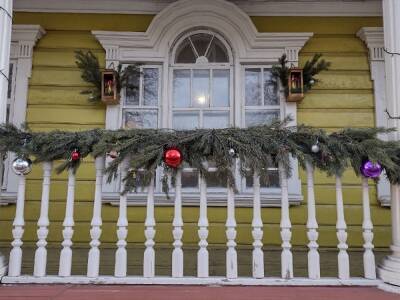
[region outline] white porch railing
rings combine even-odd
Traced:
[[[33,274],[21,274],[23,252],[21,248],[22,244],[24,227],[25,176],[19,176],[19,189],[14,222],[12,249],[10,255],[8,276],[2,279],[2,283],[97,283],[118,284],[219,284],[278,285],[282,284],[293,285],[377,285],[380,281],[376,279],[375,260],[373,250],[373,226],[371,222],[367,179],[363,179],[360,186],[362,190],[363,228],[364,246],[364,278],[354,278],[350,276],[346,226],[343,203],[341,177],[336,177],[336,191],[338,254],[338,271],[337,278],[320,278],[320,260],[318,250],[318,227],[316,216],[313,175],[314,171],[312,165],[307,165],[307,200],[308,216],[306,225],[308,241],[308,278],[296,277],[293,271],[293,257],[291,249],[292,230],[289,211],[287,174],[282,167],[279,168],[281,184],[281,219],[280,226],[282,243],[281,262],[281,278],[268,277],[268,266],[264,267],[264,257],[269,253],[263,251],[263,222],[261,216],[260,191],[260,179],[257,173],[254,173],[252,235],[253,239],[252,266],[252,277],[239,277],[236,243],[235,193],[228,183],[227,193],[227,208],[226,231],[227,244],[226,257],[226,277],[209,277],[209,257],[207,240],[209,232],[207,214],[207,187],[205,178],[200,178],[199,216],[198,225],[199,248],[197,255],[197,277],[187,277],[184,273],[184,254],[182,238],[183,234],[181,171],[177,173],[175,193],[173,228],[172,232],[173,240],[171,277],[157,276],[155,268],[155,228],[156,222],[154,214],[154,178],[152,178],[148,187],[147,205],[144,234],[145,244],[143,267],[143,276],[130,276],[127,272],[127,258],[129,254],[126,247],[128,221],[127,216],[127,200],[125,195],[120,196],[119,216],[116,222],[117,227],[114,276],[103,276],[98,272],[101,260],[100,245],[102,228],[101,209],[101,194],[103,181],[104,157],[99,157],[95,159],[96,179],[90,235],[90,249],[88,255],[87,276],[76,276],[70,273],[73,251],[72,243],[74,219],[75,175],[69,170],[66,206],[58,276],[46,276],[47,253],[46,248],[49,222],[48,215],[49,206],[51,163],[43,163],[43,184],[40,217],[38,221],[38,238]],[[122,166],[122,177],[126,172],[126,160]]]

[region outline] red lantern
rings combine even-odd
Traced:
[[[172,168],[177,168],[182,162],[182,154],[179,149],[175,148],[168,148],[164,153],[164,163],[168,166]]]
[[[72,151],[71,156],[71,161],[78,161],[81,157],[81,156],[80,152],[76,149]]]

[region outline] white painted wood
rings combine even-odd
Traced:
[[[93,215],[91,223],[91,228],[90,232],[91,240],[90,244],[91,248],[88,255],[87,274],[88,277],[99,277],[100,253],[99,247],[100,245],[101,227],[102,223],[101,212],[102,205],[101,200],[102,187],[103,179],[103,174],[105,162],[105,156],[100,156],[95,159],[96,176],[94,201],[93,208]]]
[[[319,247],[317,242],[318,238],[318,225],[316,217],[315,193],[314,190],[314,169],[310,162],[306,164],[307,180],[307,207],[308,211],[307,228],[308,229],[307,236],[309,240],[308,246],[309,250],[308,255],[308,275],[310,279],[320,279],[320,257],[318,251],[318,247]]]
[[[146,285],[210,285],[233,286],[245,285],[248,286],[373,286],[377,286],[381,284],[382,280],[370,280],[362,278],[352,278],[348,280],[342,280],[335,278],[323,278],[319,280],[314,280],[307,278],[296,278],[289,280],[276,277],[271,277],[258,279],[247,277],[242,277],[235,279],[228,279],[224,277],[210,277],[206,278],[190,277],[176,278],[163,276],[152,278],[146,278],[139,276],[129,276],[124,278],[120,278],[112,276],[102,276],[95,278],[89,278],[85,276],[73,276],[65,278],[54,276],[39,277],[27,276],[14,277],[6,276],[2,278],[2,283],[6,284],[23,283],[32,283],[47,284],[51,283],[60,284],[119,284]]]
[[[175,196],[174,212],[173,227],[173,234],[174,242],[173,244],[174,248],[172,254],[172,277],[183,277],[183,254],[182,245],[183,245],[182,241],[183,231],[182,226],[183,228],[182,209],[182,187],[181,178],[182,172],[180,168],[176,173]]]
[[[287,175],[286,171],[283,166],[279,165],[279,169],[282,198],[281,211],[281,220],[280,224],[281,232],[282,245],[281,264],[281,274],[282,278],[289,279],[293,278],[293,256],[291,250],[291,244],[290,242],[292,234],[291,231],[291,223],[289,213],[288,190],[288,184]]]
[[[61,250],[59,268],[59,276],[64,277],[71,276],[72,256],[72,248],[71,250],[72,243],[72,239],[74,231],[73,229],[74,225],[74,209],[75,187],[75,174],[73,169],[68,169],[68,178],[67,195],[65,217],[63,223],[64,229],[62,233],[64,239],[62,243],[63,249]]]
[[[263,238],[263,224],[261,216],[260,190],[260,177],[257,171],[254,171],[253,178],[253,213],[252,228],[253,226],[252,235],[254,240],[253,244],[252,261],[252,272],[254,278],[264,278],[264,258],[262,238]]]
[[[277,0],[273,1],[247,0],[235,0],[235,4],[246,13],[251,16],[382,16],[382,8],[379,0],[375,0],[365,1],[361,0],[345,1],[332,0],[294,1],[284,1]],[[174,1],[172,0],[163,1],[135,0],[135,6],[128,0],[115,0],[111,3],[105,0],[98,0],[94,6],[90,0],[73,0],[61,2],[50,0],[15,0],[15,11],[42,12],[60,12],[83,13],[102,13],[125,14],[157,14],[168,5]]]
[[[127,169],[129,166],[129,157],[124,159],[121,165],[121,170],[120,195],[119,212],[119,216],[117,224],[117,235],[118,239],[117,246],[118,248],[115,255],[115,268],[114,275],[117,277],[126,277],[127,273],[127,252],[126,247],[127,243],[126,240],[128,232],[127,227],[128,227],[127,210],[127,196],[124,192],[124,184],[123,180],[127,174]]]
[[[19,179],[18,190],[16,208],[16,212],[13,224],[12,236],[13,235],[12,249],[10,253],[9,263],[9,267],[8,276],[21,276],[22,256],[22,251],[21,247],[23,243],[22,240],[24,229],[25,222],[24,221],[24,213],[25,193],[26,177],[20,174]]]
[[[347,226],[345,221],[344,212],[343,200],[342,185],[340,176],[336,174],[335,178],[336,182],[336,196],[337,218],[336,226],[337,232],[337,237],[339,242],[338,247],[339,251],[338,258],[338,277],[341,279],[346,279],[346,280],[350,278],[349,261],[349,257],[347,252],[348,246],[346,242],[347,240],[347,231],[346,233]]]
[[[48,214],[49,208],[50,183],[50,179],[52,167],[52,162],[43,162],[43,177],[42,190],[41,205],[40,216],[37,224],[39,228],[38,227],[37,234],[38,238],[37,247],[38,247],[35,253],[34,270],[34,276],[41,277],[46,275],[47,253],[46,247],[47,243],[48,230],[49,222]]]
[[[209,276],[209,254],[207,248],[208,244],[207,240],[209,232],[208,227],[209,225],[207,215],[207,186],[206,182],[205,177],[201,175],[200,178],[200,199],[198,227],[199,227],[198,234],[200,240],[198,244],[199,248],[197,255],[197,276],[200,278],[205,278]]]
[[[372,242],[373,240],[373,224],[371,218],[369,197],[369,193],[368,178],[362,177],[362,195],[363,217],[363,223],[362,223],[364,243],[363,247],[365,249],[363,257],[364,271],[364,277],[368,279],[376,279],[376,272],[375,257],[373,251],[374,246]]]
[[[226,256],[226,275],[227,279],[237,279],[238,275],[237,252],[235,248],[237,244],[235,241],[237,232],[236,229],[237,224],[235,217],[235,197],[234,190],[231,186],[231,184],[228,179],[227,190],[227,218],[225,226],[226,226],[227,247]]]
[[[154,174],[151,179],[147,188],[148,189],[147,202],[146,213],[145,228],[145,232],[144,232],[146,240],[145,243],[146,248],[144,252],[143,273],[144,278],[151,278],[155,276],[155,255],[154,246],[155,244],[154,239],[156,232],[154,228],[156,224],[154,214]]]

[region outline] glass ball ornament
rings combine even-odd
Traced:
[[[309,84],[314,85],[315,84],[315,80],[311,79],[309,82]]]
[[[164,153],[164,162],[168,167],[175,168],[179,167],[179,166],[182,162],[182,154],[180,150],[176,148],[168,148]]]
[[[17,175],[26,175],[30,173],[32,169],[32,162],[29,158],[27,159],[19,157],[14,160],[12,164],[12,168],[13,172]]]
[[[320,148],[317,142],[316,144],[312,145],[311,150],[313,153],[318,153],[320,150]]]
[[[374,163],[369,160],[365,160],[361,165],[360,170],[361,173],[364,177],[369,178],[375,179],[379,177],[382,171],[382,166],[378,163]]]
[[[114,159],[118,157],[119,155],[119,153],[115,150],[111,150],[111,151],[107,153],[108,157],[111,157],[109,158]]]
[[[236,153],[235,149],[231,148],[230,148],[228,153],[229,153],[230,156],[233,157],[237,154]]]
[[[81,156],[80,152],[76,149],[72,151],[71,156],[71,161],[78,161],[81,157]]]

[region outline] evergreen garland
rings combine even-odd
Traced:
[[[62,160],[63,162],[58,168],[59,173],[68,168],[78,169],[79,163],[70,160],[71,151],[79,149],[82,158],[92,155],[96,157],[114,150],[120,154],[107,167],[105,172],[110,180],[117,175],[119,165],[125,158],[129,159],[128,175],[124,178],[126,191],[136,190],[138,182],[137,169],[144,169],[142,185],[146,185],[158,166],[164,166],[163,159],[164,151],[170,147],[178,147],[183,155],[184,162],[206,176],[211,176],[203,162],[215,162],[218,178],[227,178],[229,183],[234,187],[235,183],[232,167],[237,157],[239,162],[239,172],[245,176],[248,170],[266,174],[266,167],[280,165],[290,174],[290,156],[296,157],[302,167],[308,162],[329,175],[342,174],[344,170],[350,167],[358,174],[362,162],[366,159],[380,163],[385,170],[390,183],[400,184],[400,141],[384,141],[377,138],[377,134],[389,133],[391,130],[381,128],[347,129],[329,134],[322,130],[304,126],[286,127],[287,121],[269,125],[246,128],[202,129],[180,131],[161,129],[124,129],[112,131],[99,129],[77,132],[54,131],[50,132],[29,132],[18,129],[12,125],[0,125],[0,152],[13,151],[19,156],[31,157],[36,162]],[[168,175],[175,177],[176,170],[168,169],[162,183],[167,189]],[[311,148],[317,141],[320,149],[317,153],[311,152]],[[236,156],[230,155],[229,149],[235,149]]]
[[[81,78],[86,82],[92,85],[93,87],[82,91],[81,94],[88,94],[90,95],[88,100],[92,102],[97,102],[101,101],[101,92],[102,70],[100,67],[98,59],[90,50],[85,53],[81,50],[75,52],[76,64],[81,71]],[[117,91],[119,94],[121,90],[126,87],[132,91],[136,90],[140,87],[132,83],[132,79],[140,75],[140,68],[138,64],[132,64],[128,66],[123,69],[121,64],[118,64],[116,71]]]
[[[331,63],[321,58],[323,54],[315,54],[311,60],[307,61],[303,67],[303,88],[305,93],[312,89],[312,86],[320,80],[314,77],[321,72],[329,69]],[[271,71],[273,75],[275,82],[279,78],[287,98],[289,90],[288,88],[288,84],[290,67],[287,66],[288,62],[286,54],[283,54],[278,61],[278,65],[273,66]]]

